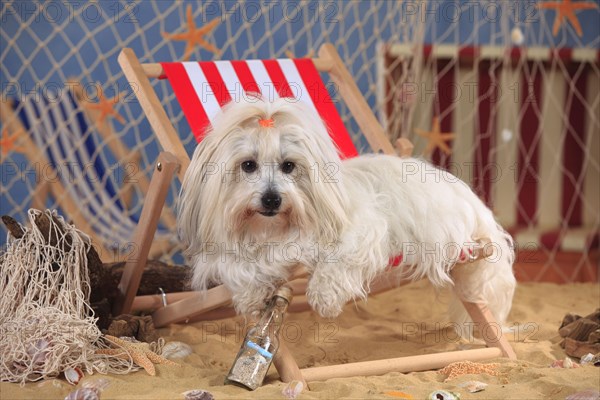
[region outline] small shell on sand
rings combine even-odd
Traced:
[[[451,392],[444,390],[437,390],[429,394],[428,399],[431,400],[460,400],[460,395],[457,393]]]
[[[575,393],[570,395],[565,398],[565,400],[596,400],[600,399],[600,393],[598,390],[592,389],[587,389],[587,390]]]
[[[551,365],[552,368],[563,368],[568,369],[575,368],[579,368],[580,366],[579,364],[572,361],[569,357],[565,357],[565,359],[563,360],[555,360]]]
[[[287,399],[293,400],[297,398],[303,390],[304,388],[303,382],[295,380],[290,382],[286,385],[282,391],[283,396]]]
[[[459,387],[466,389],[468,392],[473,393],[485,390],[485,388],[489,385],[485,383],[478,381],[467,381],[456,385]]]
[[[100,400],[100,394],[109,384],[108,380],[104,379],[97,379],[97,380],[86,382],[78,389],[69,393],[64,400]]]
[[[83,371],[78,367],[75,368],[67,368],[64,372],[63,371],[66,381],[72,385],[77,385],[84,375]]]
[[[592,363],[594,359],[594,355],[591,353],[589,353],[580,358],[580,363],[582,366],[588,364],[592,364]]]
[[[213,395],[209,392],[204,390],[194,389],[196,390],[191,390],[181,393],[184,395],[184,399],[187,400],[214,400],[214,399]]]
[[[168,359],[172,359],[183,358],[193,353],[192,348],[187,344],[182,342],[175,341],[169,342],[164,345],[161,353],[162,357]]]

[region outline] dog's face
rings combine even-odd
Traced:
[[[346,199],[341,180],[340,159],[323,123],[315,112],[292,99],[279,99],[273,102],[254,99],[243,103],[232,103],[225,108],[222,115],[214,122],[213,127],[197,148],[183,183],[179,207],[179,224],[181,237],[190,245],[189,252],[201,250],[196,247],[203,242],[217,241],[264,241],[302,234],[315,235],[321,238],[334,236],[346,217]]]

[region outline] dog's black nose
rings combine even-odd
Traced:
[[[282,201],[281,197],[278,193],[271,191],[269,191],[264,194],[261,199],[262,206],[267,210],[271,210],[272,211],[278,209],[280,206]]]

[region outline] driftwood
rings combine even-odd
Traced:
[[[189,273],[192,271],[186,267],[171,265],[155,260],[149,260],[144,270],[140,286],[136,295],[151,295],[160,293],[160,287],[165,293],[172,292],[178,292],[190,290],[187,284],[190,278]],[[125,262],[105,264],[104,267],[111,276],[111,278],[117,286],[123,272]]]
[[[189,268],[180,266],[173,266],[157,261],[150,260],[147,264],[141,280],[137,295],[148,295],[159,294],[161,288],[165,293],[174,292],[188,291],[187,286]],[[124,268],[125,262],[103,264],[105,277],[100,286],[92,286],[92,293],[97,292],[108,296],[106,299],[110,307],[105,307],[105,303],[101,301],[92,303],[91,306],[99,320],[97,325],[102,329],[107,329],[113,319],[111,312],[113,303],[116,297],[118,285]],[[131,335],[121,335],[124,336],[133,336]]]
[[[565,316],[559,329],[559,333],[563,339],[560,344],[561,346],[569,356],[580,358],[589,353],[600,355],[600,309],[598,309],[585,317],[570,313]]]
[[[23,227],[13,218],[7,215],[0,217],[8,230],[12,235],[14,238],[19,239],[23,237],[24,233]]]
[[[104,333],[110,335],[117,337],[127,336],[128,337],[133,337],[140,341],[149,343],[156,342],[159,338],[159,336],[155,329],[152,318],[151,316],[143,316],[121,315],[112,320],[111,324]]]

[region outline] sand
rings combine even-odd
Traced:
[[[518,287],[509,321],[521,327],[520,332],[508,336],[520,360],[514,362],[504,359],[490,360],[500,363],[500,376],[475,375],[461,376],[444,384],[444,376],[435,371],[404,374],[391,372],[383,376],[334,379],[324,382],[311,382],[309,391],[302,392],[300,399],[395,399],[388,392],[405,392],[417,399],[425,399],[434,389],[444,389],[461,393],[461,399],[563,399],[570,394],[590,388],[600,390],[600,368],[590,366],[574,369],[549,368],[551,361],[566,357],[559,345],[558,326],[566,312],[586,314],[600,306],[600,286],[592,283],[561,285],[538,283],[525,283]],[[427,282],[422,281],[371,297],[368,302],[348,305],[341,317],[333,321],[321,319],[312,312],[289,314],[283,332],[288,346],[296,356],[300,367],[326,365],[480,347],[480,343],[460,344],[446,325],[447,295],[436,293]],[[236,387],[223,385],[223,380],[243,338],[243,319],[239,318],[171,326],[160,331],[167,341],[182,341],[192,346],[195,353],[180,361],[182,367],[157,366],[157,376],[152,377],[141,371],[122,376],[87,375],[85,382],[107,377],[111,384],[102,394],[101,399],[183,399],[182,392],[193,389],[206,389],[217,399],[283,399],[281,392],[284,387],[272,366],[264,386],[252,392]],[[31,383],[22,387],[16,384],[0,383],[1,399],[61,399],[74,388],[60,378],[40,383]],[[458,383],[473,379],[489,383],[485,391],[471,394],[457,387]]]

